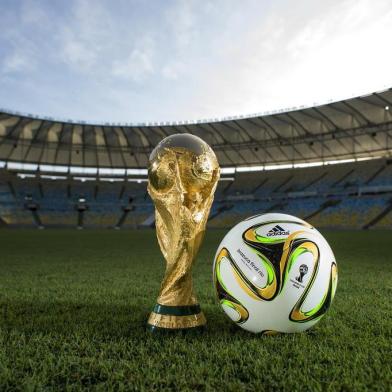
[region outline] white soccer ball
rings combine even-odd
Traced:
[[[226,235],[218,247],[213,266],[213,279],[220,305],[229,318],[244,329],[256,333],[272,333],[281,332],[290,333],[304,331],[316,324],[329,308],[335,294],[337,283],[337,266],[333,252],[324,237],[313,227],[306,222],[294,216],[276,213],[268,213],[249,218],[234,226]]]

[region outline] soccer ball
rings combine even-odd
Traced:
[[[218,247],[213,266],[213,279],[220,305],[229,318],[244,329],[252,332],[270,334],[278,332],[292,333],[304,331],[316,324],[327,311],[335,294],[337,283],[337,266],[333,252],[324,237],[313,227],[306,222],[294,216],[276,213],[268,213],[249,218],[234,226],[226,235]]]

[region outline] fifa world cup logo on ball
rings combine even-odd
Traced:
[[[308,270],[308,269],[307,265],[303,264],[299,267],[299,276],[297,277],[296,278],[297,281],[301,283],[303,282],[303,277],[307,274]]]
[[[191,270],[204,236],[206,225],[220,173],[218,161],[211,147],[201,139],[193,135],[187,134],[176,134],[163,139],[150,155],[148,174],[148,192],[155,204],[156,229],[159,246],[166,261],[166,271],[161,286],[157,302],[148,320],[148,325],[152,330],[159,329],[186,329],[204,326],[206,321],[193,290]]]

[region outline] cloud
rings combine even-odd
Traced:
[[[147,76],[153,73],[154,71],[151,52],[147,50],[136,49],[131,52],[129,56],[122,61],[118,60],[114,61],[112,69],[112,75],[123,78],[132,80],[136,82],[141,82]]]
[[[105,62],[114,42],[116,42],[116,30],[115,25],[110,8],[102,1],[74,0],[71,4],[69,15],[65,15],[62,23],[58,23],[58,27],[55,33],[55,43],[59,50],[53,55],[68,66],[73,72],[88,73],[97,73],[101,69],[105,68]]]
[[[177,80],[186,70],[186,65],[180,60],[177,60],[173,61],[169,61],[162,69],[162,73],[163,77],[169,80]]]
[[[29,73],[37,68],[38,58],[38,51],[34,42],[27,38],[22,34],[15,30],[7,32],[7,42],[9,47],[2,57],[2,62],[0,59],[1,71],[4,74],[12,73],[15,74],[25,74]]]
[[[135,44],[135,45],[131,52],[123,59],[113,61],[112,68],[112,74],[113,76],[131,80],[135,82],[141,82],[151,75],[155,73],[154,62],[154,40],[150,37],[146,36]]]
[[[34,63],[32,59],[27,56],[24,52],[19,51],[15,51],[5,58],[3,62],[3,67],[2,69],[4,73],[25,72],[30,69],[34,68]]]
[[[155,42],[152,35],[138,29],[138,24],[124,18],[120,14],[120,9],[112,8],[112,3],[101,0],[92,1],[84,0],[74,0],[68,26],[62,26],[57,38],[60,48],[58,55],[59,59],[69,67],[73,73],[89,75],[90,78],[99,79],[108,83],[112,80],[120,80],[135,83],[143,82],[155,73]]]
[[[387,1],[374,2],[364,0],[360,1],[329,2],[324,4],[318,3],[316,9],[311,9],[311,2],[300,2],[294,7],[277,6],[265,14],[263,19],[256,14],[248,20],[248,28],[243,30],[242,34],[219,43],[221,54],[219,61],[207,66],[198,84],[198,91],[193,94],[192,103],[187,102],[187,110],[184,105],[180,108],[194,116],[199,112],[208,117],[255,113],[316,102],[325,102],[330,99],[338,99],[367,92],[384,87],[388,83],[392,84],[392,79],[386,70],[392,66],[392,57],[385,49],[392,34],[392,20]]]
[[[192,42],[198,34],[198,30],[195,24],[195,17],[198,13],[197,7],[202,7],[202,5],[198,2],[190,0],[177,0],[172,7],[169,7],[165,13],[165,18],[171,31],[177,50],[185,50]]]
[[[193,119],[252,113],[342,98],[371,91],[392,83],[392,58],[388,49],[392,32],[392,13],[389,0],[326,0],[322,2],[303,0],[294,3],[288,0],[265,1],[251,0],[240,2],[234,0],[145,2],[141,1],[75,0],[64,2],[23,0],[0,6],[2,18],[2,33],[0,40],[0,105],[30,112],[65,117],[79,117],[104,121],[144,121]],[[40,99],[30,99],[33,91],[40,92]]]
[[[97,62],[99,55],[99,51],[95,46],[95,45],[78,38],[74,31],[70,29],[64,29],[61,36],[61,50],[58,55],[61,60],[70,67],[77,71],[89,71],[94,68]]]
[[[37,1],[29,0],[22,1],[20,15],[21,23],[27,25],[32,25],[38,27],[43,27],[50,23],[50,19],[44,8],[43,9]]]

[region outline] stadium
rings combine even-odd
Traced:
[[[204,377],[210,388],[218,388],[224,377],[235,377],[234,387],[265,385],[269,387],[302,389],[297,372],[309,377],[309,388],[314,390],[325,384],[335,389],[385,388],[390,375],[382,365],[389,346],[390,331],[388,290],[384,285],[391,275],[388,252],[392,222],[392,113],[392,93],[391,89],[365,96],[318,106],[257,116],[195,123],[157,124],[84,124],[3,112],[0,118],[1,199],[2,251],[2,299],[4,363],[14,367],[12,373],[2,372],[2,384],[12,388],[20,384],[16,377],[22,377],[24,383],[48,387],[124,385],[131,381],[140,388],[204,388]],[[213,252],[226,230],[244,218],[269,211],[293,214],[322,229],[336,251],[342,277],[339,295],[326,320],[313,332],[304,336],[265,338],[261,341],[233,330],[217,307],[209,276]],[[207,227],[207,237],[196,268],[196,287],[209,322],[208,333],[198,344],[188,337],[174,337],[162,344],[145,333],[145,321],[155,298],[163,265],[155,239],[154,206],[146,191],[148,158],[151,151],[162,138],[175,133],[190,133],[200,136],[212,146],[221,164],[221,175]],[[227,362],[219,376],[196,363],[208,361],[213,368],[224,356]],[[257,344],[262,345],[262,357],[245,365],[241,358],[255,355]],[[160,378],[168,359],[177,373]],[[291,369],[282,385],[273,373],[287,370]],[[189,379],[183,361],[186,356],[195,370]],[[144,375],[138,367],[147,359],[152,368]],[[40,364],[42,371],[29,368],[29,360]],[[272,365],[267,358],[272,354],[277,363]],[[353,360],[356,364],[354,368],[346,363]],[[156,278],[145,281],[154,272]],[[290,355],[289,366],[284,355]]]
[[[391,241],[392,225],[392,87],[388,80],[391,64],[386,48],[392,25],[389,2],[319,2],[300,1],[294,6],[285,0],[267,6],[267,2],[117,2],[74,0],[66,3],[16,1],[0,4],[4,36],[0,38],[0,145],[0,391],[79,391],[391,391],[392,287]],[[255,249],[265,287],[232,272],[243,293],[269,307],[271,313],[259,311],[260,324],[269,322],[281,311],[274,296],[282,298],[291,280],[298,291],[283,322],[299,325],[298,329],[244,328],[250,313],[225,286],[223,272],[232,257],[228,249],[238,224],[249,225],[234,239],[248,246],[250,223],[271,213],[288,214],[302,227],[294,234],[279,219],[269,222],[273,237]],[[215,183],[188,200],[182,187],[160,200],[153,197],[153,151],[171,135],[202,139],[216,156]],[[194,289],[198,301],[181,303],[178,292],[173,303],[159,303],[170,263],[180,270],[177,279],[190,297]],[[149,322],[153,314],[183,318],[204,314],[208,323],[201,329],[178,326],[159,329]],[[202,192],[212,204],[210,213],[199,219],[207,226],[187,225],[184,213],[200,202]],[[324,294],[305,312],[301,307],[312,289],[320,287],[322,252],[329,263]],[[165,219],[174,227],[163,241],[164,221],[159,210],[165,201],[176,212]],[[177,252],[176,241],[185,243],[174,264],[167,254]],[[197,187],[177,170],[175,179]],[[191,277],[181,272],[196,259]],[[360,85],[367,89],[365,94],[347,92]],[[237,252],[251,264],[255,259],[243,254],[239,246]],[[295,259],[311,255],[313,264]],[[309,241],[293,236],[305,232]],[[172,116],[173,121],[154,121]],[[323,243],[311,242],[312,235]]]
[[[259,116],[193,123],[119,124],[90,124],[59,121],[6,112],[0,114],[1,143],[0,147],[1,171],[1,225],[12,227],[26,227],[131,228],[153,227],[154,223],[154,207],[146,191],[148,157],[155,146],[165,137],[179,133],[191,133],[208,142],[217,154],[222,173],[209,223],[210,228],[228,228],[245,217],[262,212],[277,211],[298,215],[318,227],[344,229],[390,229],[392,224],[392,156],[392,89],[385,91],[315,107],[303,108]]]

